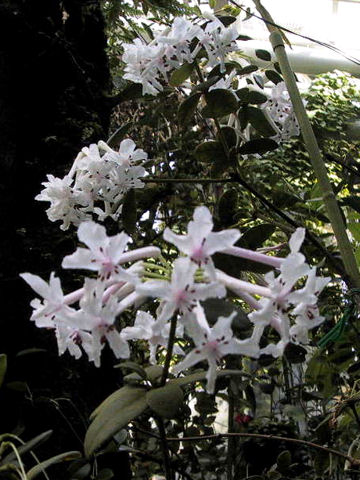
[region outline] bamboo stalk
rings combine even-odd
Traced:
[[[350,277],[353,287],[360,288],[360,274],[351,244],[346,231],[346,227],[343,221],[342,215],[328,176],[325,164],[322,158],[318,145],[299,92],[294,75],[289,63],[282,38],[278,31],[273,31],[270,35],[270,40],[277,59],[279,63],[293,106],[312,165],[320,187],[327,214],[332,226],[346,271]]]

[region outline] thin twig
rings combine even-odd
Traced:
[[[173,475],[173,471],[171,467],[171,460],[168,447],[164,422],[162,418],[154,415],[154,419],[157,425],[159,431],[160,443],[162,451],[163,457],[163,461],[165,473],[166,480],[173,480],[174,476]]]
[[[175,340],[176,327],[177,323],[177,318],[174,314],[171,320],[169,338],[167,347],[167,351],[164,365],[164,369],[162,375],[160,383],[161,386],[165,385],[167,379],[170,366],[170,364],[172,357],[173,348]]]
[[[237,183],[237,180],[232,178],[163,178],[143,178],[141,182],[148,183],[196,183],[194,184],[202,183],[206,184],[219,183]]]

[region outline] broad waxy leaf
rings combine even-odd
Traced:
[[[206,103],[207,103],[206,107],[202,111],[203,115],[207,117],[221,117],[229,114],[235,112],[238,108],[238,101],[236,97],[233,93],[228,90],[222,89],[215,89],[205,94]]]
[[[177,414],[181,407],[183,403],[183,392],[179,386],[169,383],[163,387],[153,389],[147,392],[146,396],[146,400],[147,404],[151,409],[154,412],[158,415],[165,418],[173,418]]]
[[[277,84],[283,81],[283,80],[279,73],[278,73],[274,70],[266,70],[265,72],[265,76],[271,81],[275,84]]]
[[[178,69],[174,71],[170,77],[169,84],[173,87],[177,87],[181,85],[191,74],[195,66],[195,62],[191,63],[185,63]]]
[[[211,327],[214,325],[220,316],[227,317],[236,311],[236,315],[232,321],[232,328],[235,334],[240,338],[249,336],[252,329],[252,325],[246,314],[239,306],[229,302],[222,299],[211,298],[201,302],[204,309],[206,317]]]
[[[195,150],[194,154],[198,161],[203,162],[214,162],[218,159],[225,159],[226,156],[220,141],[210,141],[204,142],[197,146]]]
[[[196,111],[199,101],[201,97],[201,93],[194,93],[185,99],[180,105],[178,111],[178,119],[180,126],[184,125],[190,122],[194,115]]]
[[[248,65],[244,67],[237,70],[237,73],[240,75],[246,75],[254,72],[258,70],[258,67],[255,65]]]
[[[244,143],[239,149],[238,152],[241,154],[260,154],[277,149],[279,145],[275,141],[269,138],[257,138]]]
[[[111,439],[111,437],[125,426],[132,420],[144,412],[148,406],[146,400],[146,390],[141,387],[125,386],[115,392],[111,395],[95,410],[91,416],[93,420],[86,433],[84,445],[86,455],[89,456],[105,442]]]
[[[223,126],[225,127],[221,127],[220,132],[218,131],[216,135],[216,140],[220,142],[223,138],[226,142],[226,143],[229,148],[234,147],[236,146],[237,142],[237,135],[236,131],[233,127],[227,126]]]
[[[271,54],[266,50],[261,49],[257,49],[256,51],[255,49],[255,55],[262,60],[267,61],[271,61]]]
[[[277,133],[273,127],[271,126],[262,110],[258,108],[249,106],[247,111],[248,119],[250,123],[256,130],[261,135],[266,137],[270,137],[276,135]]]
[[[121,369],[134,371],[136,373],[143,379],[146,379],[147,377],[145,369],[144,369],[138,364],[135,362],[127,361],[119,364],[114,367],[115,368],[119,368]]]

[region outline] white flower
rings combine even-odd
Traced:
[[[19,274],[30,286],[37,294],[43,298],[43,302],[38,299],[35,299],[30,303],[34,310],[32,314],[31,318],[39,328],[56,328],[55,317],[61,313],[68,313],[72,311],[70,307],[64,303],[64,295],[61,286],[60,279],[55,276],[54,272],[51,272],[49,283],[48,283],[38,276],[30,273]]]
[[[207,24],[201,36],[199,45],[204,47],[208,56],[208,67],[214,67],[220,63],[220,72],[223,73],[226,71],[225,64],[225,60],[227,53],[238,50],[239,48],[236,43],[236,39],[238,38],[239,34],[235,25],[225,27],[216,17],[212,17],[212,21]]]
[[[192,262],[203,268],[208,272],[211,279],[214,280],[216,276],[215,268],[210,255],[230,247],[240,238],[240,232],[234,229],[217,232],[212,232],[213,224],[211,215],[207,207],[201,206],[196,208],[193,216],[194,220],[188,223],[188,235],[177,235],[168,228],[164,229],[164,239],[176,245],[179,250],[189,256]]]
[[[112,149],[104,142],[99,142],[99,147],[103,149],[106,152],[103,158],[104,161],[114,162],[115,164],[129,167],[129,166],[142,160],[147,160],[148,156],[144,150],[140,149],[136,149],[136,143],[131,139],[124,139],[120,144],[118,153]]]
[[[126,340],[140,339],[148,341],[150,352],[150,362],[154,364],[156,363],[156,352],[158,346],[167,346],[168,342],[170,328],[170,324],[166,324],[162,330],[158,332],[155,319],[151,314],[143,311],[138,311],[133,327],[127,327],[122,330],[122,334]],[[178,345],[174,345],[173,352],[176,354],[184,355],[183,350]],[[182,325],[179,325],[176,332],[178,336],[182,336],[183,330]]]
[[[124,271],[118,264],[123,253],[130,239],[130,237],[123,232],[109,238],[106,233],[105,227],[97,224],[94,222],[91,221],[80,224],[78,231],[78,239],[89,247],[87,249],[79,247],[73,254],[65,257],[62,263],[63,268],[68,268],[87,269],[97,271],[101,280],[107,280],[111,277],[130,282],[134,282],[136,278]]]
[[[59,355],[63,354],[67,351],[69,351],[70,355],[78,359],[82,356],[82,349],[79,347],[82,347],[91,359],[93,356],[93,338],[91,334],[85,331],[72,327],[65,322],[57,322],[55,331],[58,345]]]
[[[272,88],[271,97],[262,107],[268,112],[271,118],[276,125],[275,127],[279,132],[273,139],[278,142],[285,141],[294,136],[299,135],[300,131],[293,107],[285,82],[280,82]]]
[[[305,236],[305,230],[299,227],[291,237],[289,243],[290,249],[290,253],[280,265],[280,274],[276,278],[274,272],[269,272],[264,276],[268,287],[271,291],[270,298],[263,297],[259,303],[260,309],[249,314],[249,319],[256,325],[260,324],[263,326],[270,325],[273,321],[278,323],[277,331],[281,330],[281,325],[286,326],[283,330],[283,335],[288,336],[288,328],[289,323],[288,312],[291,308],[292,303],[290,294],[294,286],[299,279],[309,274],[310,268],[305,262],[305,257],[299,251]],[[280,320],[280,328],[279,324],[278,320]]]
[[[165,281],[148,281],[136,287],[136,291],[141,294],[147,296],[160,298],[162,301],[162,309],[157,321],[157,327],[161,330],[166,322],[177,311],[181,314],[185,314],[191,311],[195,307],[198,300],[204,300],[211,297],[223,297],[226,293],[224,286],[216,282],[206,283],[194,283],[194,275],[197,268],[195,263],[191,262],[186,258],[177,258],[174,263],[174,267],[172,275],[171,282]]]
[[[146,170],[143,167],[139,166],[128,167],[124,165],[120,165],[112,170],[110,177],[113,187],[108,193],[107,200],[112,202],[116,202],[128,191],[133,188],[144,188],[144,183],[139,179],[146,174]]]
[[[66,175],[63,179],[57,178],[52,175],[47,175],[48,181],[41,184],[45,187],[35,198],[37,200],[50,202],[50,208],[46,211],[50,221],[54,222],[60,220],[64,223],[59,227],[63,230],[67,230],[71,223],[77,225],[82,221],[88,219],[88,217],[81,207],[85,207],[88,203],[87,198],[79,191],[75,190],[72,186],[73,179]]]
[[[213,394],[215,387],[217,365],[222,357],[228,354],[239,354],[257,357],[259,352],[258,346],[251,339],[239,340],[233,337],[233,333],[231,328],[231,324],[236,312],[227,317],[219,317],[214,326],[210,328],[205,317],[202,307],[198,304],[194,312],[198,322],[192,322],[192,325],[187,327],[187,331],[194,341],[196,347],[187,355],[183,361],[176,365],[173,369],[173,373],[176,374],[202,361],[206,360],[210,366],[206,376],[207,382],[207,391]]]
[[[312,268],[309,274],[305,285],[302,289],[292,292],[289,296],[290,301],[295,305],[295,307],[292,313],[296,316],[295,321],[295,325],[291,327],[290,334],[298,341],[302,343],[307,343],[308,340],[307,331],[319,325],[324,321],[324,317],[320,315],[319,310],[317,305],[318,297],[321,292],[330,280],[330,277],[316,277],[316,268]]]
[[[175,56],[180,64],[186,61],[190,63],[193,61],[190,45],[193,39],[197,37],[198,38],[202,35],[202,31],[200,27],[191,23],[190,21],[182,17],[176,17],[170,30],[166,36],[161,36],[157,37],[157,41],[163,44],[170,46],[166,56],[171,61]]]
[[[100,356],[106,340],[117,358],[128,358],[130,354],[129,347],[126,340],[117,330],[114,323],[117,313],[118,303],[115,297],[110,297],[106,303],[103,304],[104,284],[93,279],[86,279],[84,286],[84,293],[80,301],[80,310],[73,315],[71,321],[71,326],[80,330],[89,332],[92,336],[92,345],[88,352],[89,360],[94,362],[96,366],[100,366]]]

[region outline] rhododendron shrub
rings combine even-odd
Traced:
[[[232,190],[221,187],[227,181],[247,188],[240,162],[260,158],[300,131],[285,84],[271,62],[262,71],[241,53],[241,44],[248,39],[239,34],[237,23],[228,24],[216,16],[193,20],[179,17],[168,28],[155,32],[148,43],[142,37],[124,45],[123,63],[124,79],[141,86],[143,99],[151,101],[168,96],[179,100],[178,121],[181,127],[190,129],[199,140],[192,154],[194,164],[201,165],[204,175],[174,178],[177,166],[176,148],[167,152],[168,162],[157,156],[155,141],[147,154],[142,135],[123,138],[116,144],[102,140],[82,149],[63,178],[56,178],[50,174],[36,200],[49,203],[47,214],[50,221],[60,223],[60,229],[77,232],[79,247],[63,259],[61,268],[74,270],[77,279],[82,277],[83,285],[74,291],[63,291],[61,277],[52,272],[48,281],[32,273],[23,273],[22,277],[36,293],[31,318],[37,328],[53,329],[60,356],[66,352],[77,359],[83,355],[98,368],[101,364],[102,350],[110,348],[123,367],[135,371],[127,377],[129,383],[111,396],[96,410],[85,440],[85,452],[90,456],[122,429],[142,415],[150,414],[156,420],[160,436],[164,437],[163,418],[174,419],[183,405],[183,389],[196,382],[195,391],[213,395],[227,390],[229,400],[232,377],[251,376],[255,360],[282,358],[292,348],[310,353],[312,331],[326,320],[319,307],[319,297],[332,279],[302,254],[307,229],[293,223],[282,231],[280,223],[272,228],[264,250],[246,247],[247,229],[242,228],[240,221],[221,221],[235,205],[224,202]],[[168,182],[176,186],[186,182],[211,185],[179,209],[174,202],[165,215],[160,203],[155,209],[144,200],[155,183]],[[234,412],[232,424],[247,425],[255,413],[246,407],[246,413]],[[144,242],[149,232],[141,228],[151,216],[152,241]],[[282,244],[274,246],[270,236],[278,226]],[[139,350],[143,352],[144,364],[137,364]],[[141,205],[128,201],[138,195]],[[171,478],[167,462],[166,477]],[[169,452],[164,451],[165,463]],[[116,409],[116,418],[110,417]]]

